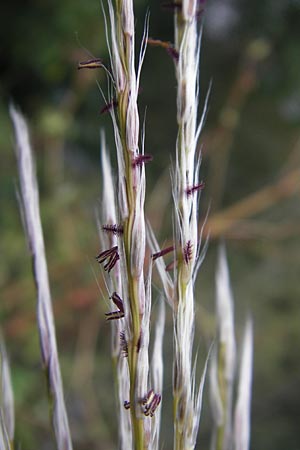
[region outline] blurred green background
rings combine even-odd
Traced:
[[[1,325],[10,357],[16,409],[16,441],[23,450],[54,448],[49,425],[46,387],[39,357],[38,337],[35,322],[35,295],[30,263],[16,198],[17,169],[14,156],[12,127],[8,115],[8,103],[12,100],[21,108],[27,118],[37,162],[43,222],[66,399],[76,449],[116,449],[117,415],[115,410],[110,357],[110,331],[103,314],[107,307],[96,285],[101,273],[93,258],[100,248],[94,210],[100,207],[101,188],[99,130],[104,127],[113,161],[114,147],[110,117],[99,114],[104,105],[97,83],[107,92],[104,72],[77,71],[77,63],[93,55],[108,61],[101,4],[97,1],[15,0],[1,5],[1,60],[0,139],[1,253],[0,268],[1,302],[0,313]],[[211,236],[207,255],[199,275],[196,344],[203,356],[214,331],[214,279],[217,245],[223,237],[226,242],[236,308],[236,332],[239,343],[247,311],[254,316],[255,340],[251,448],[257,450],[295,450],[300,448],[299,428],[300,410],[300,287],[299,278],[300,256],[300,212],[299,203],[300,171],[300,0],[210,0],[206,6],[201,56],[201,73],[200,112],[211,80],[212,86],[206,123],[201,138],[203,148],[202,177],[206,186],[201,198],[200,215],[203,222],[209,209],[208,222]],[[140,112],[144,116],[146,107],[146,153],[153,153],[154,161],[147,166],[147,214],[162,244],[171,238],[172,218],[170,195],[169,165],[174,153],[176,134],[176,85],[172,61],[162,48],[148,48],[141,81]],[[141,38],[145,12],[150,11],[150,37],[172,41],[173,27],[171,14],[163,9],[159,2],[135,1],[137,38]],[[166,357],[167,368],[165,373],[163,448],[171,449],[171,361]],[[211,420],[206,396],[198,448],[208,448]],[[170,354],[172,319],[168,310],[165,353]]]

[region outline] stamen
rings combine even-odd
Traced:
[[[154,413],[156,409],[160,403],[161,399],[161,395],[157,393],[154,393],[153,389],[152,388],[142,400],[143,410],[144,415],[147,416],[153,417]]]
[[[106,313],[105,312],[106,320],[110,321],[111,320],[113,320],[120,319],[124,317],[124,312],[118,311],[115,311]]]
[[[184,260],[186,263],[187,265],[192,259],[193,254],[192,249],[192,244],[190,240],[188,241],[187,241],[186,245],[185,245],[183,253],[184,253]]]
[[[113,100],[112,102],[106,104],[100,111],[100,113],[101,115],[105,113],[110,111],[118,106],[118,104],[117,100]]]
[[[158,40],[150,38],[148,38],[147,43],[150,45],[156,46],[164,48],[173,59],[174,59],[177,63],[179,58],[179,54],[178,52],[175,48],[173,44],[167,41]]]
[[[174,250],[174,245],[169,246],[171,247],[167,247],[163,249],[156,253],[153,253],[152,258],[154,262],[156,259],[166,255]]]
[[[118,295],[115,291],[110,298],[111,298],[113,302],[119,309],[119,310],[106,313],[105,312],[106,318],[107,320],[111,320],[123,318],[125,314],[124,313],[124,306],[123,301],[119,295]]]
[[[205,183],[203,182],[200,183],[186,189],[186,193],[188,197],[189,196],[195,193],[195,192],[200,190],[200,191],[204,189],[205,185]]]
[[[104,261],[108,260],[105,264],[103,268],[105,269],[103,270],[110,272],[120,258],[118,252],[118,246],[115,246],[110,249],[104,251],[99,254],[96,258],[96,259],[100,264],[106,262]]]
[[[118,254],[113,254],[115,255],[112,255],[108,262],[103,266],[104,270],[109,272],[107,273],[111,273],[110,272],[120,258]]]
[[[140,166],[145,163],[151,162],[153,159],[152,155],[146,154],[142,154],[144,155],[139,155],[135,157],[132,163],[132,167],[135,167]]]
[[[104,65],[101,59],[97,58],[98,59],[92,59],[87,61],[79,62],[78,65],[78,70],[83,69],[92,69],[103,68],[104,66]]]
[[[152,260],[154,261],[158,258],[167,254],[174,250],[174,246],[170,246],[156,253],[152,254]]]
[[[122,225],[120,224],[107,224],[102,226],[102,230],[106,232],[111,233],[115,235],[122,235],[124,230]]]
[[[166,49],[167,52],[172,58],[177,64],[179,60],[179,53],[175,48],[174,46],[170,46],[170,47]]]
[[[122,351],[124,356],[127,357],[128,357],[128,344],[125,335],[125,331],[121,331],[120,334],[120,339],[121,351]]]
[[[137,344],[137,353],[139,353],[141,347],[142,337],[142,332],[140,332],[140,334]]]
[[[124,312],[124,305],[123,301],[119,295],[115,292],[114,291],[111,297],[110,297],[115,305],[118,307],[121,312]]]

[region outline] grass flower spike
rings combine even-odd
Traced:
[[[121,332],[121,347],[126,349],[129,379],[129,395],[123,399],[131,417],[132,443],[135,449],[149,448],[151,438],[151,426],[150,419],[159,403],[160,393],[149,394],[152,388],[148,386],[149,378],[149,366],[148,355],[151,302],[151,263],[146,277],[144,273],[146,238],[144,211],[145,189],[145,163],[151,162],[152,156],[144,154],[144,139],[140,142],[140,124],[137,101],[141,68],[145,52],[148,26],[147,19],[137,69],[135,67],[135,38],[133,4],[132,0],[117,0],[114,5],[108,1],[110,25],[106,22],[107,39],[109,44],[112,71],[111,76],[114,93],[110,100],[115,102],[116,108],[109,111],[113,120],[118,166],[118,179],[117,214],[119,221],[117,227],[112,226],[111,232],[122,229],[118,245],[105,250],[97,258],[99,262],[105,262],[104,270],[111,272],[117,261],[116,255],[120,256],[120,277],[122,284],[122,292],[118,291],[124,303],[124,307],[107,318],[124,315],[124,328]]]
[[[197,271],[197,260],[199,256],[200,238],[198,234],[198,196],[203,186],[199,181],[200,156],[197,152],[197,145],[201,127],[198,123],[198,75],[200,44],[200,33],[197,14],[198,1],[194,0],[184,0],[175,10],[175,49],[178,53],[178,60],[175,64],[177,83],[177,113],[178,131],[176,149],[176,164],[174,172],[173,193],[175,212],[175,240],[177,264],[175,268],[175,277],[174,336],[174,428],[174,449],[178,450],[195,448],[200,417],[200,411],[197,405],[197,396],[195,392],[195,382],[193,368],[193,349],[195,314],[194,309],[194,284]]]
[[[101,293],[102,320],[111,331],[111,350],[117,408],[114,412],[120,450],[158,450],[163,447],[159,437],[162,410],[164,365],[163,346],[167,307],[171,309],[173,340],[173,450],[193,450],[198,447],[197,441],[207,368],[210,361],[211,404],[213,412],[213,433],[211,450],[249,450],[250,432],[250,399],[252,379],[253,339],[252,322],[247,320],[241,358],[239,378],[236,369],[236,352],[233,303],[224,246],[220,248],[216,282],[216,342],[208,352],[201,376],[197,380],[197,356],[194,351],[196,297],[195,286],[198,270],[204,258],[206,245],[202,251],[201,240],[203,234],[199,230],[199,199],[205,184],[200,177],[201,151],[198,143],[206,112],[208,95],[204,103],[203,114],[199,118],[199,65],[201,34],[201,17],[206,0],[178,0],[164,3],[163,7],[174,14],[174,42],[148,38],[149,15],[147,13],[139,52],[136,51],[135,22],[133,0],[107,0],[106,6],[102,6],[110,63],[95,58],[79,62],[76,71],[103,69],[108,81],[108,95],[99,87],[106,103],[99,113],[108,113],[112,120],[116,154],[117,168],[114,174],[103,131],[101,135],[101,163],[102,187],[101,210],[97,217],[100,245],[96,258],[102,279],[98,286]],[[145,151],[145,126],[140,126],[138,99],[141,72],[147,44],[161,48],[172,58],[176,76],[177,134],[175,154],[171,174],[173,205],[173,240],[160,247],[149,222],[145,221],[146,170],[151,165],[152,155]],[[11,106],[11,115],[15,130],[20,183],[20,203],[25,230],[33,260],[33,270],[37,293],[37,317],[42,362],[46,372],[50,413],[57,450],[73,450],[63,393],[40,213],[38,188],[27,128],[21,115]],[[0,339],[1,398],[0,407],[0,450],[12,450],[14,435],[14,413],[7,358]],[[162,286],[157,305],[152,305],[152,272],[154,265],[158,270]],[[233,402],[236,387],[237,401]]]

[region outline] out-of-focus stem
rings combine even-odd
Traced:
[[[40,216],[39,199],[38,188],[33,158],[29,140],[28,130],[24,119],[18,111],[11,105],[10,112],[15,129],[16,141],[16,152],[19,170],[21,206],[24,222],[25,230],[32,256],[34,277],[36,285],[37,295],[37,319],[39,330],[41,355],[47,378],[48,388],[50,414],[56,441],[57,450],[72,450],[72,445],[66,409],[63,394],[63,388],[57,349],[54,321],[48,275],[42,227]]]
[[[228,402],[227,395],[227,386],[225,378],[225,369],[226,371],[225,364],[226,366],[225,360],[226,356],[225,351],[225,344],[220,344],[219,352],[218,357],[218,384],[221,402],[223,410],[223,419],[221,424],[217,426],[216,435],[216,445],[215,450],[221,450],[224,448],[225,428],[227,421],[227,400]]]

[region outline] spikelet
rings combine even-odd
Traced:
[[[198,202],[201,183],[199,181],[200,158],[197,152],[197,143],[199,135],[199,128],[197,115],[198,107],[198,73],[200,46],[200,32],[196,14],[197,0],[183,0],[180,7],[175,9],[175,48],[179,56],[175,68],[177,83],[177,113],[178,133],[176,145],[176,162],[173,171],[173,194],[175,214],[175,233],[174,237],[177,263],[174,268],[175,280],[174,338],[174,379],[173,384],[175,436],[174,445],[175,450],[195,448],[201,408],[197,399],[202,397],[196,390],[195,372],[193,368],[193,347],[195,322],[194,301],[194,286],[197,269],[197,260],[199,256],[200,238],[198,234]],[[198,390],[202,392],[203,381]]]

